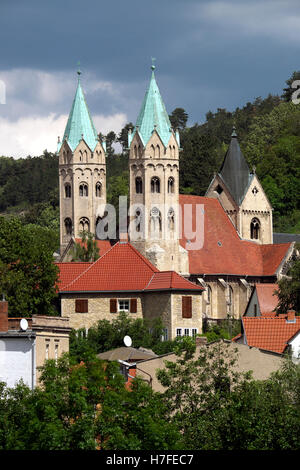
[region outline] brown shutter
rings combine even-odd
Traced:
[[[110,299],[110,313],[117,313],[117,299]]]
[[[182,318],[192,318],[192,297],[190,296],[183,296],[182,299]]]
[[[133,298],[135,299],[131,299],[130,302],[130,312],[133,313],[137,313],[137,299]]]
[[[75,302],[75,312],[78,313],[88,313],[88,299],[76,299]]]

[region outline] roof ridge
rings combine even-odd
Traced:
[[[103,254],[103,256],[98,258],[98,259],[91,263],[91,264],[86,270],[81,273],[62,289],[63,290],[70,286],[74,283],[82,276],[86,273],[97,263],[104,258],[106,254],[112,250],[112,248],[118,244],[120,243],[118,241],[115,245],[111,246],[111,248]]]

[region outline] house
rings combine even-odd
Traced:
[[[41,367],[47,359],[57,359],[65,352],[69,352],[69,334],[71,330],[69,326],[69,322],[68,318],[44,316],[35,315],[30,318],[8,318],[8,302],[4,301],[0,301],[0,382],[5,382],[8,387],[14,387],[16,383],[22,379],[26,385],[32,389],[39,383],[40,371]]]
[[[300,357],[300,317],[295,315],[295,311],[291,310],[284,314],[268,316],[268,315],[258,317],[250,316],[244,316],[242,319],[242,334],[233,339],[236,343],[245,344],[252,348],[252,347],[278,355],[282,355],[289,352],[294,362],[298,362]]]
[[[71,328],[89,328],[102,319],[112,319],[120,312],[127,312],[131,318],[146,318],[150,320],[161,318],[165,327],[165,339],[170,339],[186,334],[193,336],[202,332],[202,321],[201,298],[203,287],[193,283],[173,271],[160,271],[146,258],[128,242],[119,242],[114,245],[101,257],[93,263],[59,263],[60,274],[59,281],[59,294],[61,306],[61,316],[69,319]]]

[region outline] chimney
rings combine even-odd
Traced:
[[[196,336],[196,346],[200,346],[208,344],[207,343],[207,337],[205,336]]]
[[[0,331],[3,332],[7,332],[8,330],[8,303],[5,299],[3,294],[3,300],[0,301]]]
[[[287,322],[295,322],[295,310],[288,310],[287,313]]]

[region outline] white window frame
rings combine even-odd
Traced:
[[[130,299],[117,299],[118,305],[118,312],[124,312],[129,313],[130,311]],[[122,303],[124,302],[128,302],[128,306],[127,310],[126,308],[121,308],[120,305],[121,301]]]
[[[198,333],[198,328],[194,327],[180,327],[176,328],[176,337],[182,337],[189,336],[193,338],[195,338]],[[177,333],[180,331],[180,334]]]
[[[168,328],[163,328],[163,331],[161,337],[161,341],[168,341]]]

